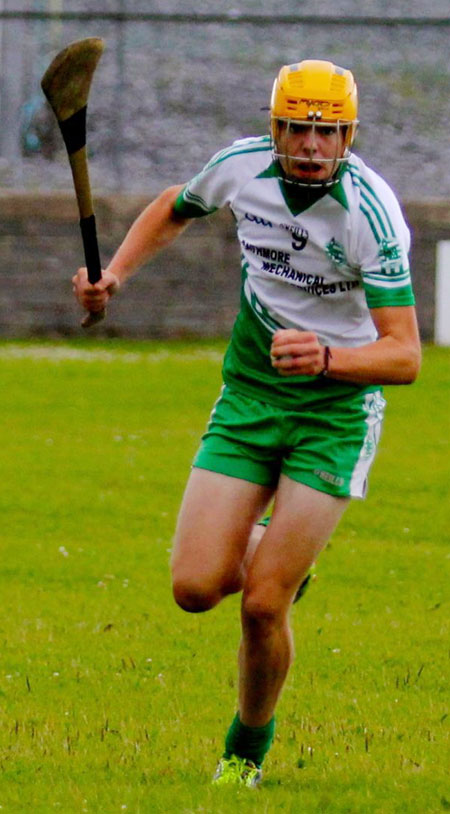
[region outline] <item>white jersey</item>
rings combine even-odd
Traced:
[[[268,350],[272,335],[279,327],[315,331],[322,343],[334,346],[358,346],[374,341],[377,335],[370,314],[370,308],[414,304],[408,261],[410,236],[395,195],[385,181],[353,154],[338,183],[325,192],[311,191],[279,179],[279,169],[273,160],[270,137],[242,139],[214,156],[204,169],[187,184],[176,203],[176,212],[185,217],[204,216],[227,204],[234,215],[242,254],[242,307],[233,332],[232,345],[226,357],[225,376],[243,385],[240,389],[254,394],[269,374]],[[293,377],[288,385],[280,384],[283,391],[312,377]],[[279,376],[271,370],[270,385],[279,388]]]

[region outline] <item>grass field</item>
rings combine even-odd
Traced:
[[[0,811],[5,812],[95,812],[101,814],[272,812],[379,814],[432,814],[450,810],[448,729],[449,725],[449,452],[450,350],[427,347],[421,379],[410,388],[386,388],[390,407],[367,501],[353,503],[318,564],[318,580],[292,612],[298,654],[278,710],[277,738],[265,765],[265,782],[258,791],[213,788],[210,780],[236,700],[235,654],[239,639],[239,597],[231,597],[210,614],[190,616],[179,610],[171,600],[168,561],[175,518],[192,457],[220,383],[221,344],[85,343],[0,343],[2,426],[1,444],[0,629],[2,648],[0,671]]]

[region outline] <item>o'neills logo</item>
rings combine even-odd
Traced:
[[[307,230],[295,227],[291,229],[292,239],[292,248],[297,251],[301,251],[305,247],[308,240],[309,235]]]
[[[300,101],[305,104],[309,106],[313,106],[319,108],[320,110],[324,110],[329,108],[330,106],[330,102],[321,100],[313,99],[301,99]]]
[[[297,251],[300,251],[304,249],[309,238],[309,234],[307,230],[300,227],[287,224],[280,224],[280,226],[286,230],[291,233],[292,243],[292,248]]]

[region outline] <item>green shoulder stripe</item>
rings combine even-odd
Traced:
[[[204,170],[205,171],[229,158],[239,155],[257,152],[271,152],[271,140],[269,136],[265,136],[254,139],[247,139],[233,145],[216,154],[205,167]]]
[[[372,232],[378,243],[387,238],[395,238],[395,232],[388,212],[384,204],[372,188],[362,177],[357,166],[349,163],[348,168],[353,182],[361,191],[361,199],[360,210],[366,216]]]
[[[196,218],[211,214],[216,211],[217,207],[209,208],[206,203],[201,197],[190,192],[187,186],[180,192],[174,204],[174,210],[180,217],[187,218]]]
[[[365,215],[370,227],[374,237],[377,243],[381,243],[382,239],[387,236],[386,232],[381,221],[380,221],[376,211],[369,203],[365,206],[361,201],[360,207],[360,211]],[[379,226],[381,223],[381,232]]]

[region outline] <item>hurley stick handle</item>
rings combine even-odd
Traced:
[[[92,213],[90,216],[80,219],[80,226],[83,244],[88,277],[89,282],[93,284],[97,282],[101,279],[101,264],[97,239],[95,215]],[[102,320],[105,316],[105,310],[95,312],[90,312],[82,321],[81,325],[85,328],[89,327]]]
[[[71,168],[80,218],[80,224],[89,282],[94,283],[101,279],[101,267],[89,175],[86,145],[86,115],[88,96],[93,75],[104,48],[103,40],[99,38],[87,38],[71,44],[56,56],[45,73],[41,83],[43,91],[48,100],[57,119],[67,151]],[[89,313],[82,323],[82,327],[89,327],[104,318],[106,311]]]

